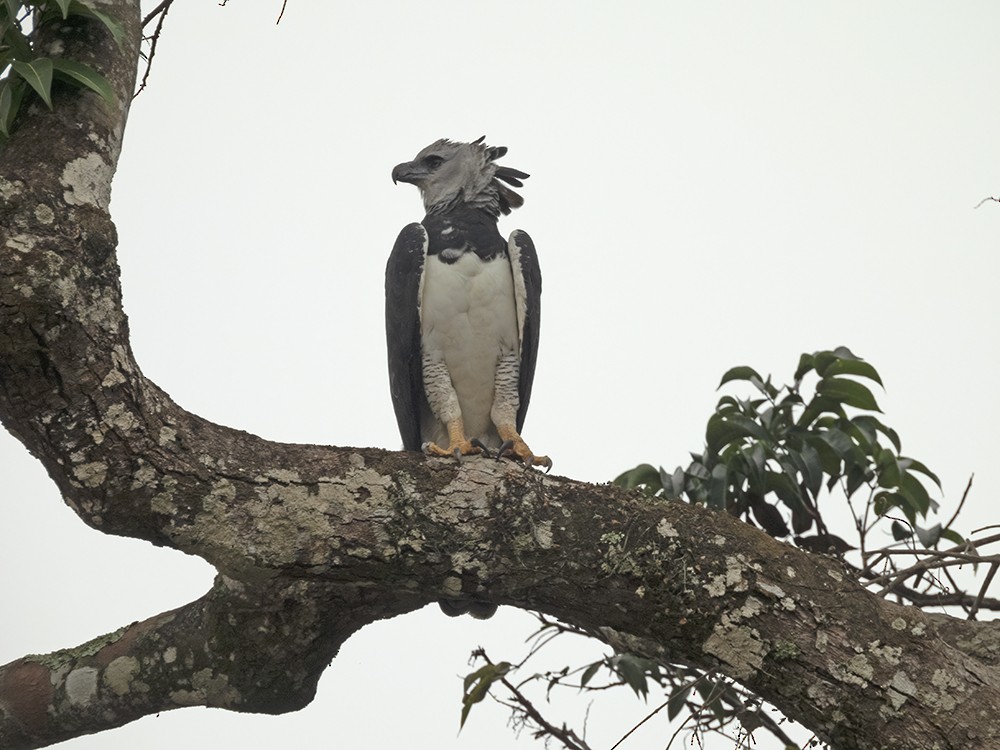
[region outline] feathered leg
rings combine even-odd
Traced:
[[[509,353],[502,356],[497,365],[493,406],[491,410],[491,418],[503,443],[497,456],[513,455],[527,467],[539,466],[549,470],[553,462],[546,456],[535,456],[516,429],[516,416],[519,405],[518,381],[519,377],[519,363],[515,354]]]
[[[424,453],[432,456],[449,457],[453,456],[459,461],[463,455],[473,455],[483,453],[483,448],[475,441],[469,440],[465,433],[464,424],[457,395],[452,384],[450,375],[444,362],[434,360],[425,355],[423,362],[423,373],[426,397],[433,413],[446,427],[450,444],[445,449],[432,442],[424,443],[422,447]]]

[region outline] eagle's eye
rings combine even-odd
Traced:
[[[437,169],[444,161],[443,157],[436,155],[429,155],[423,159],[423,163],[431,170]]]

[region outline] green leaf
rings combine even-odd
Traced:
[[[12,21],[16,20],[21,8],[21,3],[16,0],[4,0],[4,5],[7,11],[8,16]]]
[[[874,411],[880,411],[872,392],[864,385],[855,381],[842,378],[832,377],[828,378],[824,377],[817,385],[817,393],[853,407]]]
[[[487,664],[464,678],[464,694],[462,702],[463,706],[461,714],[460,729],[463,727],[471,708],[474,704],[482,701],[488,694],[493,683],[503,678],[511,670],[511,664],[507,662],[501,662],[497,664]]]
[[[869,423],[853,419],[841,424],[847,433],[860,447],[865,453],[872,453],[878,444],[878,431]]]
[[[708,499],[707,503],[708,507],[720,510],[726,508],[726,492],[728,485],[728,467],[724,464],[718,464],[712,469],[708,492]]]
[[[706,429],[706,440],[708,447],[711,452],[717,453],[724,447],[739,439],[746,437],[756,437],[766,442],[771,441],[771,437],[763,427],[748,417],[738,414],[731,414],[724,416],[717,413],[710,416]]]
[[[616,669],[628,685],[632,688],[636,695],[645,698],[648,693],[648,688],[645,670],[638,659],[634,656],[630,654],[622,654],[617,658]]]
[[[925,548],[930,548],[936,545],[942,534],[941,524],[937,524],[929,529],[925,529],[918,526],[915,529],[918,538]]]
[[[750,487],[763,495],[763,474],[765,470],[767,457],[763,445],[758,442],[747,447],[743,447],[730,463],[733,468],[746,476]]]
[[[814,369],[814,358],[812,354],[803,353],[800,357],[799,363],[794,374],[794,378],[796,382],[800,381],[807,374]]]
[[[54,0],[58,6],[61,12],[64,19],[68,17],[71,0]]]
[[[10,52],[14,58],[25,60],[32,59],[33,53],[29,41],[17,23],[4,24],[6,25],[2,29],[3,33],[0,36],[0,45],[8,47]]]
[[[751,505],[751,510],[754,518],[762,529],[772,537],[784,537],[789,534],[789,530],[779,510],[774,506],[769,504],[758,496],[753,498]]]
[[[833,351],[826,350],[813,353],[813,365],[817,373],[821,377],[825,377],[831,368],[839,365],[840,361],[862,361],[846,347],[838,347]]]
[[[731,395],[727,395],[720,398],[715,410],[720,413],[725,413],[731,411],[739,411],[739,401]]]
[[[580,686],[582,688],[586,686],[591,679],[592,679],[603,664],[603,661],[598,661],[591,664],[582,674]]]
[[[839,346],[832,352],[838,357],[844,359],[853,359],[860,360],[861,358],[854,354],[848,347],[844,346]]]
[[[872,506],[875,513],[880,517],[884,516],[897,504],[897,497],[891,492],[881,491],[874,495]]]
[[[646,487],[655,492],[662,488],[660,476],[660,472],[650,464],[641,464],[630,470],[623,473],[614,479],[613,483],[627,489],[633,489],[639,487]]]
[[[796,423],[797,427],[808,428],[821,414],[830,413],[846,419],[846,417],[839,400],[831,398],[827,398],[817,395],[808,402]]]
[[[902,479],[902,470],[896,456],[889,450],[880,450],[876,456],[876,478],[879,486],[892,488],[899,487]]]
[[[868,458],[864,453],[846,433],[837,427],[831,427],[818,433],[817,437],[831,449],[843,460],[845,473],[851,468],[856,467],[863,472],[868,466]]]
[[[708,480],[711,476],[710,470],[701,461],[694,461],[688,468],[686,473],[692,477],[703,481]]]
[[[771,376],[769,375],[766,381],[760,386],[767,396],[771,399],[776,399],[780,392],[780,389],[774,386],[771,382]]]
[[[828,351],[822,351],[814,353],[814,366],[817,373],[820,377],[824,377],[828,368],[837,360],[837,356],[834,352]]]
[[[53,72],[52,61],[47,58],[37,58],[29,62],[15,61],[11,64],[14,71],[36,91],[50,109],[52,108],[51,93],[51,87]]]
[[[853,464],[849,467],[845,466],[844,472],[846,477],[846,493],[848,497],[852,497],[857,490],[862,486],[871,481],[873,477],[867,468],[857,464]],[[832,482],[829,486],[832,488]]]
[[[819,458],[823,473],[835,482],[839,476],[841,467],[841,456],[823,438],[823,433],[818,434],[812,433],[807,433],[801,437],[807,443],[813,447]]]
[[[764,475],[764,485],[767,492],[776,494],[785,504],[791,508],[802,501],[799,489],[793,478],[789,477],[787,472],[766,471]]]
[[[967,540],[951,528],[942,530],[941,537],[948,540],[957,545],[963,545],[967,543]]]
[[[829,377],[837,375],[852,375],[866,378],[872,380],[881,386],[883,384],[879,375],[873,366],[866,362],[860,359],[842,359],[838,358],[829,364],[825,369],[823,373],[823,377]]]
[[[875,417],[871,415],[857,415],[850,421],[867,432],[878,431],[885,435],[893,445],[898,453],[901,449],[901,444],[897,432],[887,426]]]
[[[894,520],[891,525],[892,534],[895,541],[904,541],[910,538],[913,534],[912,530],[898,521]]]
[[[762,378],[754,369],[748,366],[738,366],[730,369],[724,374],[718,388],[720,388],[728,382],[735,380],[742,380],[759,383],[762,383]]]
[[[942,486],[941,483],[937,475],[929,469],[922,463],[913,459],[906,458],[909,463],[908,468],[913,471],[920,473],[932,480],[940,490]]]
[[[910,498],[898,492],[882,491],[875,495],[873,503],[873,508],[877,515],[881,516],[885,516],[894,508],[898,508],[905,516],[910,525],[916,527],[917,515],[915,506]]]
[[[789,451],[789,455],[795,462],[806,486],[814,498],[818,496],[824,479],[824,473],[818,452],[806,442],[798,452]]]
[[[815,519],[813,515],[803,502],[799,502],[792,508],[792,529],[795,535],[802,535],[812,527]]]
[[[115,95],[109,82],[102,76],[88,66],[71,60],[58,58],[51,61],[55,71],[71,78],[100,95],[110,104],[115,103]]]
[[[686,705],[687,699],[693,686],[689,683],[672,692],[668,700],[667,709],[668,719],[672,720],[683,710]]]
[[[68,8],[68,14],[90,17],[99,20],[110,32],[119,48],[123,45],[125,34],[124,29],[118,21],[104,13],[95,9],[78,0],[70,0]]]
[[[922,516],[926,516],[931,506],[932,501],[923,485],[914,475],[909,472],[903,472],[901,476],[900,489],[901,493]]]
[[[0,81],[0,132],[5,138],[9,137],[9,124],[13,119],[16,114],[17,109],[14,105],[8,79]]]

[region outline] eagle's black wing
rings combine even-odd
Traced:
[[[508,244],[508,251],[512,267],[517,315],[521,346],[520,352],[519,407],[517,414],[516,427],[519,433],[522,429],[530,399],[537,355],[540,321],[541,273],[533,241],[525,231],[516,230],[511,234]]]
[[[419,314],[421,279],[428,243],[427,233],[420,223],[411,223],[400,232],[387,263],[385,288],[386,294],[386,329],[390,388],[395,414],[405,450],[421,451],[420,413],[425,400],[422,372],[420,322]]]

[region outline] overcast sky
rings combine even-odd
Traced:
[[[501,232],[526,229],[537,243],[544,280],[541,344],[525,437],[535,451],[553,457],[555,474],[601,483],[641,461],[675,467],[701,446],[720,375],[741,363],[789,380],[800,352],[846,345],[875,365],[886,385],[880,404],[908,454],[925,461],[944,481],[943,513],[950,515],[971,473],[977,475],[961,528],[967,531],[999,521],[1000,471],[997,462],[1000,203],[974,204],[1000,191],[1000,5],[995,2],[686,3],[561,1],[313,3],[291,0],[278,27],[279,0],[232,0],[227,4],[180,2],[170,11],[148,88],[133,104],[111,208],[119,231],[125,306],[140,367],[181,405],[214,421],[283,441],[394,448],[400,444],[388,394],[382,319],[384,263],[400,227],[423,216],[416,189],[391,183],[390,168],[440,136],[510,147],[503,163],[530,173],[523,208],[501,222]],[[325,675],[314,704],[293,716],[254,717],[204,709],[174,711],[66,745],[74,750],[195,747],[236,748],[528,748],[536,743],[510,734],[503,709],[482,704],[457,736],[461,689],[468,653],[481,644],[497,659],[517,657],[533,620],[507,608],[487,623],[447,619],[433,608],[368,628],[348,642]],[[194,557],[92,532],[65,506],[38,463],[8,434],[0,432],[0,662],[67,647],[199,597],[211,584],[213,569]],[[595,748],[608,748],[650,707],[624,695],[591,708],[588,735]],[[621,746],[626,750],[662,749],[672,730],[659,717]],[[577,650],[538,668],[597,658]]]

